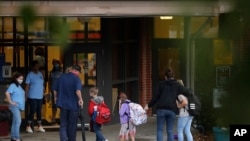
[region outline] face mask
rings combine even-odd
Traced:
[[[20,84],[24,83],[23,82],[23,80],[19,79],[16,81]]]
[[[54,66],[55,68],[59,68],[59,64],[55,64]]]

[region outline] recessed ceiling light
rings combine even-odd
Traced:
[[[168,20],[173,19],[173,16],[160,16],[160,19],[163,20]]]

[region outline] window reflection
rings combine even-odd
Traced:
[[[82,70],[80,76],[80,80],[81,78],[82,85],[94,85],[95,87],[96,83],[96,53],[75,53],[74,56],[74,63],[79,64],[77,65],[81,66]]]
[[[166,69],[170,67],[173,71],[176,79],[178,79],[180,76],[180,69],[179,71],[180,62],[179,57],[180,59],[179,52],[179,48],[168,48],[164,49],[160,49],[158,50],[159,58],[159,78],[160,80],[164,80],[164,74],[166,70]]]

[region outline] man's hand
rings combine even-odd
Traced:
[[[57,98],[55,96],[54,101],[55,104],[57,102]]]
[[[83,103],[84,103],[82,99],[79,99],[78,102],[79,106],[82,107],[83,107]]]

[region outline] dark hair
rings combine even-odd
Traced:
[[[166,75],[168,79],[175,77],[174,76],[174,75],[171,69],[168,68],[165,73],[165,77]]]
[[[80,72],[81,74],[81,67],[78,65],[73,65],[72,68],[74,70],[76,70]]]
[[[10,85],[11,84],[13,83],[17,86],[21,85],[17,82],[17,80],[16,79],[21,76],[23,76],[23,74],[19,72],[15,72],[17,73],[14,73],[12,77]]]
[[[40,47],[37,47],[35,50],[35,55],[45,56],[44,55],[45,53],[44,48]]]
[[[39,64],[40,63],[36,60],[35,60],[31,62],[31,68],[35,67],[38,63]]]
[[[52,63],[53,65],[52,72],[61,71],[62,71],[62,69],[60,61],[56,59],[53,59]],[[59,64],[59,68],[57,69],[55,68],[55,64]]]
[[[56,59],[53,59],[52,62],[53,65],[57,63],[60,64],[60,61]]]
[[[120,91],[119,98],[121,101],[121,102],[125,102],[128,98],[126,94],[124,93],[126,92],[121,92]]]

